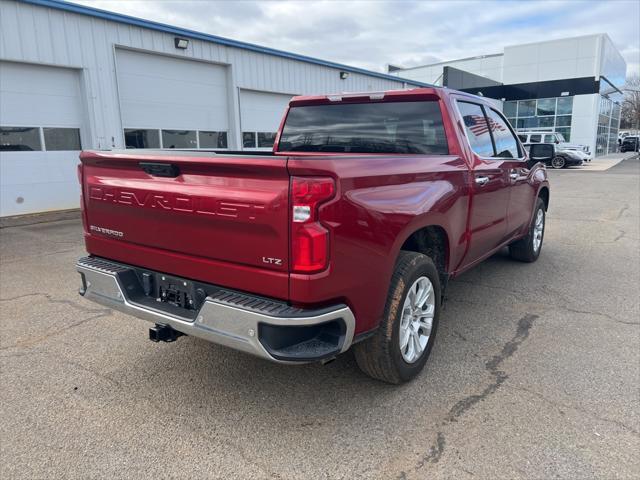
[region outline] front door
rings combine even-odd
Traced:
[[[503,166],[508,173],[509,193],[507,215],[506,240],[524,232],[529,223],[533,208],[533,202],[536,197],[536,192],[532,182],[528,182],[530,172],[524,157],[524,151],[518,143],[515,135],[502,115],[492,108],[485,108],[495,148],[496,157],[503,159]]]

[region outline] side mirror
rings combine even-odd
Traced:
[[[555,144],[559,144],[560,143],[559,140],[556,139],[555,142]]]
[[[551,162],[555,155],[555,145],[551,143],[544,143],[539,144],[532,144],[529,149],[529,156],[528,165],[530,169],[537,163],[541,162],[546,164]]]

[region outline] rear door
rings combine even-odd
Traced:
[[[462,268],[480,260],[502,243],[506,235],[507,229],[507,209],[509,197],[509,166],[504,159],[494,157],[494,147],[488,122],[482,105],[468,101],[457,100],[457,105],[464,124],[466,136],[472,151],[473,157],[472,186],[473,194],[469,220],[471,237],[467,254]]]
[[[88,236],[87,243],[90,253],[129,263],[225,286],[284,297],[287,293],[288,245],[288,201],[289,179],[286,167],[286,157],[266,156],[225,156],[196,152],[175,152],[155,153],[128,151],[119,153],[84,152],[82,156],[84,184],[83,188]]]

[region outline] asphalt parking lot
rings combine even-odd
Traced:
[[[635,158],[603,172],[551,171],[552,195],[542,256],[536,264],[514,263],[502,252],[451,283],[437,341],[426,370],[412,383],[396,388],[361,375],[350,353],[327,365],[279,366],[186,336],[171,344],[155,344],[147,340],[149,324],[89,303],[77,296],[78,278],[73,263],[83,252],[80,221],[70,220],[1,229],[0,233],[1,365],[0,477],[5,478],[267,478],[484,479],[507,478],[637,478],[640,473],[640,162]]]

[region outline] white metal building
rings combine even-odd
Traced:
[[[463,90],[504,101],[503,109],[513,126],[520,130],[556,131],[562,133],[570,142],[588,145],[596,156],[614,152],[617,146],[617,133],[619,125],[621,91],[626,75],[626,63],[607,34],[596,34],[578,37],[532,43],[505,47],[503,53],[482,56],[410,68],[389,67],[394,75]]]
[[[78,206],[79,191],[76,174],[77,157],[79,149],[142,148],[195,148],[238,149],[269,148],[287,102],[292,95],[393,89],[423,85],[418,81],[408,81],[392,76],[244,43],[55,0],[0,1],[0,216],[74,208]]]

